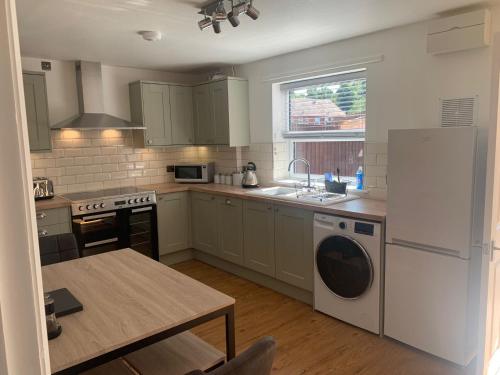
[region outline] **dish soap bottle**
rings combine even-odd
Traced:
[[[360,165],[356,173],[356,189],[358,190],[362,190],[363,188],[363,169]]]

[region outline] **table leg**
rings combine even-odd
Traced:
[[[235,357],[235,326],[234,305],[228,312],[225,316],[226,334],[226,352],[227,362]]]

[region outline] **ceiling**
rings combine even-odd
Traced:
[[[466,6],[477,4],[477,0],[273,0],[254,0],[254,6],[262,12],[260,18],[256,22],[244,15],[240,16],[241,22],[239,27],[233,29],[229,23],[222,24],[222,34],[215,35],[211,28],[200,31],[196,22],[202,18],[197,12],[207,1],[201,0],[17,0],[20,39],[23,56],[70,60],[100,61],[106,64],[176,71],[201,71],[216,66],[240,64],[405,24],[430,18],[439,13]],[[136,33],[141,30],[160,30],[164,36],[160,42],[146,42]]]

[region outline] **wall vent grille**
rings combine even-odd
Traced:
[[[441,99],[441,127],[447,127],[471,126],[475,125],[477,110],[477,97],[468,97],[464,98]]]

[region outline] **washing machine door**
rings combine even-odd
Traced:
[[[371,286],[374,274],[372,262],[366,250],[355,240],[344,236],[335,235],[326,238],[319,244],[316,254],[316,264],[317,270],[323,282],[333,293],[339,297],[347,299],[356,299],[361,297]]]

